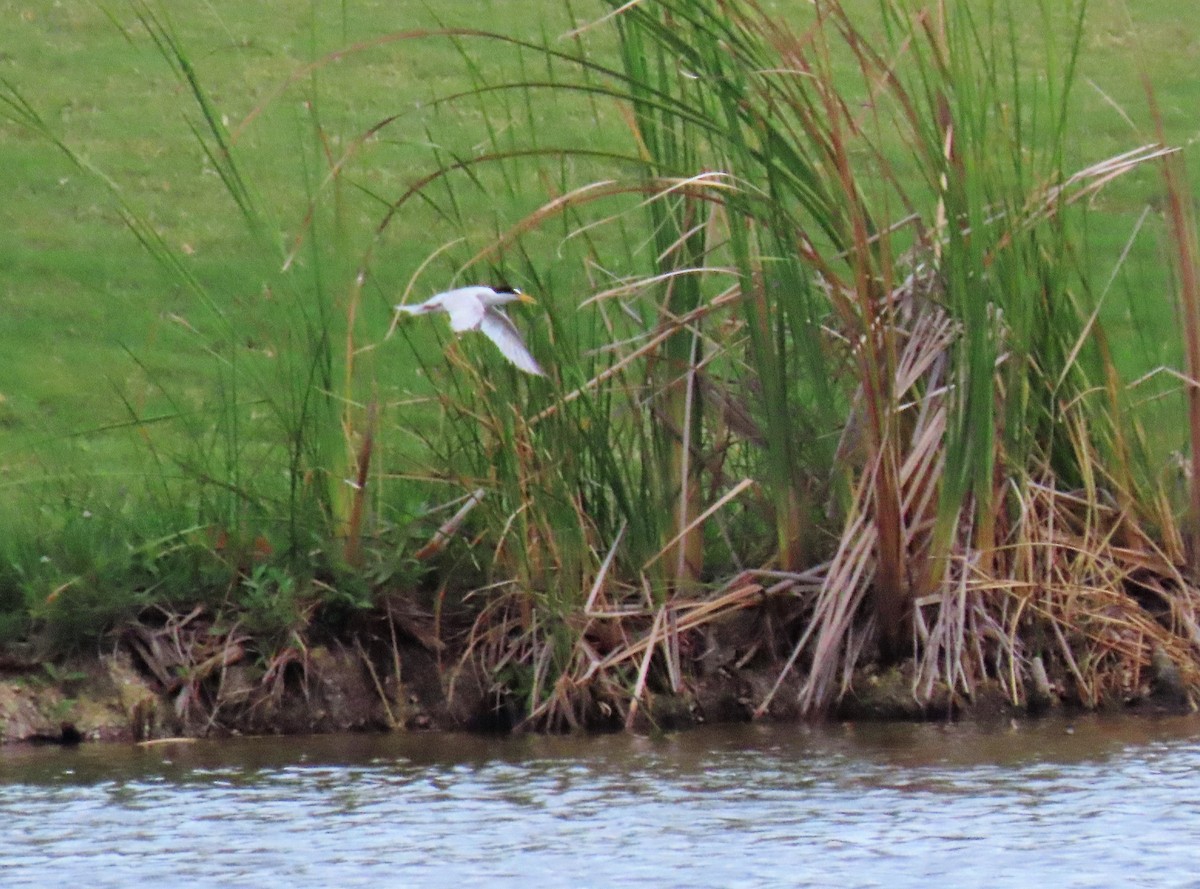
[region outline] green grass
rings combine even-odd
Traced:
[[[1156,87],[1168,140],[1187,146],[1196,130],[1188,47],[1200,36],[1166,1],[1139,4],[1132,26],[1119,3],[1092,3],[1074,57],[1070,11],[1044,3],[981,6],[953,37],[955,66],[946,67],[909,14],[917,4],[893,4],[888,38],[877,2],[847,2],[844,26],[905,49],[896,90],[878,92],[881,60],[761,32],[756,19],[703,18],[704,4],[673,4],[674,23],[632,13],[575,41],[562,35],[607,5],[474,4],[431,12],[419,3],[202,4],[191,10],[116,0],[107,5],[1,4],[8,121],[0,124],[0,174],[12,199],[0,207],[0,224],[15,235],[0,253],[0,488],[21,531],[5,543],[0,592],[21,588],[31,609],[67,635],[113,623],[201,578],[209,596],[239,599],[254,619],[290,625],[323,590],[355,588],[360,535],[370,537],[372,573],[405,576],[406,536],[428,535],[430,507],[482,486],[492,493],[469,521],[484,547],[454,553],[519,592],[493,628],[500,640],[519,629],[531,711],[576,654],[566,631],[614,538],[623,540],[616,572],[658,609],[676,592],[728,575],[743,560],[798,570],[834,553],[838,523],[871,514],[886,584],[903,584],[897,471],[912,424],[891,381],[910,343],[892,330],[859,351],[840,346],[868,330],[912,230],[873,243],[866,236],[910,199],[929,226],[942,208],[972,229],[945,228],[939,296],[965,338],[946,353],[964,394],[952,406],[937,532],[909,558],[938,562],[969,515],[984,552],[1007,503],[992,466],[1021,475],[1045,463],[1070,487],[1090,486],[1093,459],[1118,446],[1095,390],[1103,358],[1095,342],[1067,357],[1093,300],[1113,275],[1101,316],[1125,378],[1181,361],[1157,173],[1149,164],[1098,194],[1089,214],[1020,228],[1015,237],[987,220],[999,209],[1019,219],[1026,199],[1060,176],[1151,140],[1138,66]],[[523,379],[477,342],[454,342],[436,325],[407,324],[386,340],[394,301],[498,274],[542,296],[545,313],[521,318],[537,354],[554,357],[550,381]],[[1164,376],[1138,393],[1176,392],[1141,408],[1158,455],[1186,444],[1177,385]],[[696,322],[622,365],[600,347],[683,317]],[[868,471],[835,451],[850,404],[858,408]],[[958,154],[944,164],[935,121],[939,90],[950,90]],[[816,90],[772,67],[789,47],[817,60]],[[730,434],[721,400],[757,421],[763,449]],[[305,566],[296,574],[251,565],[262,534],[272,555]],[[1012,330],[1010,358],[996,374],[995,308]],[[586,296],[633,281],[622,310],[613,299],[577,312]],[[724,286],[741,288],[737,312],[706,312]],[[600,179],[608,183],[549,210],[546,202]],[[675,183],[716,168],[736,178]],[[937,401],[934,375],[910,395]],[[1062,425],[1086,408],[1095,429]],[[691,525],[706,506],[721,512],[719,522]],[[1077,60],[1075,92],[1056,95]],[[1146,222],[1125,259],[1120,255],[1149,206]],[[796,249],[803,228],[814,256]]]
[[[37,139],[8,127],[0,129],[0,163],[7,199],[0,208],[0,225],[15,235],[0,250],[0,301],[6,321],[0,333],[0,416],[6,430],[2,462],[10,474],[35,459],[43,443],[126,419],[118,391],[151,412],[170,409],[155,395],[156,382],[203,384],[211,369],[202,344],[166,318],[171,314],[203,324],[176,281],[141,250],[114,211],[109,195]],[[252,327],[262,280],[258,260],[245,251],[244,229],[185,122],[196,115],[159,54],[122,4],[55,4],[2,3],[6,51],[0,70],[35,106],[67,143],[108,175],[219,299]],[[234,3],[213,2],[174,15],[175,26],[196,63],[199,78],[233,126],[298,68],[326,52],[392,32],[438,25],[422,3],[282,4],[269,14]],[[365,185],[385,194],[430,165],[427,133],[453,151],[482,141],[481,116],[466,104],[430,115],[414,111],[413,104],[470,88],[473,81],[445,40],[415,40],[358,53],[313,75],[322,123],[333,137],[348,140],[387,114],[403,112],[408,119],[362,158],[356,170]],[[1079,73],[1125,109],[1140,130],[1135,132],[1089,83],[1079,83],[1071,140],[1079,166],[1150,137],[1137,69],[1144,64],[1163,106],[1168,137],[1182,144],[1197,135],[1192,110],[1200,96],[1187,59],[1200,34],[1169,2],[1138,3],[1129,29],[1120,4],[1097,2],[1089,13]],[[1161,256],[1153,224],[1121,270],[1108,315],[1129,320],[1129,336],[1119,338],[1118,361],[1130,371],[1151,363],[1178,362]],[[295,89],[273,103],[240,141],[256,190],[268,197],[281,238],[303,216],[306,174],[296,148],[309,125]],[[373,287],[365,307],[371,324],[387,327],[386,305],[414,267],[452,233],[414,214],[398,222],[373,270]],[[1113,265],[1144,206],[1159,192],[1150,170],[1117,184],[1098,200],[1105,213],[1093,222],[1089,257],[1099,271]],[[437,11],[443,22],[533,38],[564,32],[566,16],[546,19],[543,4],[476,4],[469,16],[451,7]],[[348,209],[338,218],[346,244],[358,243],[375,220],[369,203],[346,194]],[[548,142],[582,124],[562,103],[546,108],[542,137]],[[103,462],[118,467],[140,459],[123,444],[98,440]],[[514,77],[511,54],[496,51],[478,78]],[[511,221],[530,205],[501,194],[491,211]],[[624,137],[611,105],[601,109],[612,142]],[[863,16],[873,15],[872,3],[859,3]]]
[[[118,392],[152,413],[170,409],[154,392],[160,383],[202,391],[212,374],[205,336],[191,336],[175,317],[207,332],[211,321],[171,273],[152,260],[125,227],[107,190],[37,138],[7,126],[0,133],[5,194],[0,223],[14,235],[4,246],[0,292],[4,315],[0,384],[6,428],[5,464],[36,460],[41,443],[127,419]],[[1,71],[72,148],[107,176],[246,332],[246,350],[269,338],[262,306],[263,260],[247,247],[244,224],[189,128],[197,110],[124,4],[107,4],[115,23],[95,4],[4,4],[7,54]],[[470,108],[423,115],[416,106],[470,85],[447,41],[415,41],[356,55],[344,66],[328,66],[271,104],[239,141],[247,172],[282,242],[303,218],[308,179],[322,173],[301,150],[314,123],[301,102],[319,102],[321,124],[331,140],[347,141],[387,114],[408,115],[356,167],[363,186],[387,194],[431,164],[426,129],[436,125],[437,139],[451,150],[467,150],[479,137]],[[301,65],[333,49],[391,32],[438,25],[422,4],[347,4],[344,20],[339,7],[290,2],[269,14],[235,4],[201,4],[174,22],[204,84],[232,128]],[[396,288],[449,230],[416,217],[402,221],[378,260],[366,309],[378,330],[385,331]],[[566,24],[543,21],[536,7],[526,10],[525,22],[489,3],[461,18],[474,27],[497,25],[531,36]],[[348,244],[360,243],[377,218],[370,199],[347,193],[337,235]],[[117,443],[104,443],[115,466],[138,459]]]
[[[24,587],[36,614],[43,596],[62,583],[87,585],[75,564],[34,553],[43,542],[69,538],[72,513],[105,514],[128,534],[127,549],[157,539],[157,531],[99,509],[106,503],[143,500],[150,511],[157,492],[183,510],[175,524],[246,525],[294,553],[309,550],[347,508],[342,434],[336,427],[342,397],[378,397],[389,432],[378,443],[377,472],[428,475],[438,409],[418,402],[432,391],[424,369],[447,345],[432,326],[415,326],[385,344],[392,304],[431,249],[457,235],[459,220],[415,201],[371,247],[370,277],[358,308],[356,377],[347,389],[340,354],[354,270],[365,258],[385,202],[448,157],[471,157],[488,141],[483,110],[470,100],[439,105],[439,97],[468,91],[481,80],[517,77],[520,53],[492,53],[493,40],[419,36],[434,28],[498,29],[534,43],[552,39],[572,26],[566,6],[554,15],[487,3],[433,13],[422,4],[290,4],[263,12],[234,4],[206,4],[158,28],[157,39],[179,39],[180,55],[161,51],[145,26],[155,11],[116,3],[63,6],[5,6],[12,47],[0,75],[29,108],[28,127],[0,125],[6,200],[0,218],[8,231],[0,292],[5,322],[0,338],[0,480],[16,534],[9,541],[10,581]],[[454,489],[435,484],[431,492],[402,491],[372,505],[380,522],[403,524]],[[496,208],[485,202],[468,227],[486,236],[537,205],[511,188]],[[592,109],[545,104],[547,133],[595,127]],[[395,117],[375,138],[355,148],[339,180],[321,193],[330,162],[377,122]],[[322,203],[288,275],[280,269],[302,228],[310,196]],[[178,64],[186,60],[215,118],[209,125]],[[417,286],[426,294],[444,283],[444,263]],[[477,174],[505,192],[516,172]],[[235,144],[236,163],[222,162],[221,131]],[[299,513],[315,507],[325,512],[296,524]],[[97,562],[115,562],[96,541]],[[343,62],[325,54],[350,49]],[[122,599],[113,615],[135,605]]]

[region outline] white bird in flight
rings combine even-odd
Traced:
[[[520,370],[533,375],[544,376],[544,371],[527,348],[519,332],[500,307],[515,301],[534,303],[533,298],[515,288],[474,285],[455,289],[434,295],[421,304],[395,305],[396,311],[413,315],[422,315],[440,311],[448,314],[451,328],[457,335],[471,330],[481,332],[491,340],[508,360]]]

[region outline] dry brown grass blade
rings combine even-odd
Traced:
[[[728,613],[760,604],[763,600],[763,587],[755,582],[743,580],[731,589],[726,589],[713,598],[676,602],[673,606],[678,614],[676,626],[677,632],[682,633],[699,627]],[[643,653],[657,641],[647,635],[618,648],[601,660],[590,665],[580,678],[581,682],[586,681]],[[661,609],[654,611],[656,621]],[[789,587],[781,586],[778,591],[782,592]]]
[[[657,561],[672,550],[679,541],[696,530],[706,521],[728,503],[738,497],[743,492],[756,484],[752,479],[744,479],[692,520],[664,545],[642,566],[642,570],[646,571]]]
[[[378,698],[383,706],[389,729],[394,730],[400,726],[396,718],[384,686],[370,657],[362,645],[360,640],[356,637],[354,641],[355,649],[360,661],[366,668],[370,676]]]
[[[662,608],[656,615],[645,642],[644,650],[637,677],[630,696],[630,700],[625,722],[625,728],[628,732],[633,727],[641,702],[644,698],[651,659],[664,623],[666,609]]]
[[[623,522],[606,555],[597,572],[591,588],[583,606],[582,613],[588,617],[604,616],[604,612],[596,610],[596,602],[602,591],[608,577],[621,543],[628,528],[628,522]]]
[[[1198,246],[1194,205],[1186,181],[1183,162],[1177,157],[1170,157],[1163,160],[1163,176],[1167,190],[1167,212],[1179,279],[1180,298],[1188,376],[1193,380],[1200,380],[1200,271],[1197,254]],[[1187,534],[1189,545],[1188,557],[1193,576],[1200,576],[1200,387],[1192,383],[1187,390],[1191,463],[1191,479],[1189,487],[1189,510]],[[1155,116],[1161,131],[1161,118]]]
[[[358,566],[361,559],[362,528],[365,514],[370,465],[373,453],[377,414],[377,400],[373,395],[368,404],[363,433],[357,457],[356,475],[350,513],[346,529],[343,555],[347,565]]]
[[[481,502],[486,493],[486,489],[478,488],[467,497],[464,503],[454,515],[440,526],[431,538],[413,557],[419,561],[428,559],[443,550],[448,543],[455,535],[472,510]]]
[[[663,178],[651,181],[628,182],[615,180],[604,180],[588,183],[573,190],[553,198],[493,240],[464,263],[464,268],[472,268],[500,254],[526,234],[543,226],[548,220],[584,203],[615,196],[640,193],[646,194],[645,204],[676,194],[683,194],[690,198],[707,202],[720,202],[721,196],[709,193],[729,190],[737,187],[725,173],[706,171],[689,177]],[[576,235],[588,229],[576,229]]]
[[[619,603],[607,609],[597,609],[598,593],[587,623],[577,635],[569,668],[559,675],[550,691],[539,698],[515,729],[520,732],[532,728],[554,729],[584,724],[582,711],[590,706],[596,713],[614,715],[627,724],[634,720],[643,705],[655,651],[661,651],[669,682],[678,688],[684,679],[678,637],[734,612],[763,603],[765,595],[791,595],[815,591],[820,577],[812,571],[798,574],[779,572],[744,572],[712,596],[690,599],[651,609]],[[507,664],[533,662],[537,655],[532,632],[523,632],[515,644],[512,636],[520,623],[507,615],[517,607],[511,600],[516,596],[505,596],[487,605],[477,622],[462,663],[473,658],[495,672]],[[600,634],[612,648],[604,655],[593,646],[590,621],[612,621],[618,632]],[[620,678],[624,670],[636,659],[639,671],[631,686]],[[644,626],[649,619],[649,629],[642,635],[630,641],[626,628],[635,623]],[[768,591],[758,579],[774,582]]]
[[[1009,545],[1000,550],[993,574],[975,571],[967,582],[967,595],[976,601],[975,610],[1007,615],[1008,691],[1015,703],[1023,699],[1035,655],[1057,662],[1075,690],[1074,697],[1084,706],[1135,699],[1142,695],[1141,678],[1155,648],[1166,653],[1191,683],[1197,681],[1197,651],[1189,627],[1197,593],[1165,559],[1147,557],[1155,548],[1141,552],[1128,548],[1128,529],[1133,526],[1122,509],[1057,488],[1044,479],[1013,491],[1021,497]],[[975,567],[962,559],[964,569]]]
[[[797,645],[797,649],[803,649],[812,631],[814,640],[810,670],[800,693],[801,707],[808,713],[826,705],[834,695],[833,679],[841,670],[841,660],[852,624],[875,576],[876,526],[870,520],[870,504],[873,499],[874,474],[865,473],[860,480],[855,499],[855,507],[845,528],[837,552],[828,570],[824,586],[815,606],[810,626]],[[769,700],[762,703],[760,710],[767,706]]]
[[[741,299],[741,291],[735,287],[728,289],[705,304],[663,325],[637,349],[624,356],[617,362],[576,389],[566,393],[552,405],[535,415],[529,422],[533,425],[558,412],[564,406],[577,399],[628,368],[638,360],[654,353],[665,341],[713,312],[729,307]]]

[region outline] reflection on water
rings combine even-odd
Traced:
[[[969,726],[728,727],[652,739],[628,737],[495,739],[439,735],[256,739],[138,748],[110,746],[0,751],[0,887],[177,885],[216,886],[439,886],[486,880],[490,886],[903,886],[907,885],[1026,886],[1190,885],[1196,878],[1194,840],[1200,824],[1200,720],[1087,719],[987,729]]]

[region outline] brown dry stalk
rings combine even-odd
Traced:
[[[349,566],[358,566],[361,559],[361,546],[362,528],[365,512],[370,464],[374,449],[374,439],[377,415],[377,400],[373,395],[368,404],[361,443],[358,452],[355,482],[350,514],[347,525],[344,549],[344,559]]]
[[[459,529],[470,513],[486,495],[486,489],[478,488],[467,496],[463,504],[456,513],[436,530],[429,541],[419,550],[414,554],[414,558],[419,561],[427,560],[443,550]]]
[[[644,642],[644,651],[636,681],[632,690],[625,723],[626,730],[630,730],[634,723],[639,705],[645,695],[645,686],[654,649],[664,621],[666,609],[662,608],[656,615],[649,632]]]
[[[1200,272],[1197,267],[1197,236],[1194,210],[1183,171],[1183,165],[1178,157],[1170,157],[1163,160],[1163,175],[1167,189],[1169,223],[1178,269],[1188,376],[1193,381],[1200,380]],[[1191,460],[1191,478],[1189,486],[1189,559],[1193,575],[1200,576],[1200,387],[1194,381],[1187,388]]]

